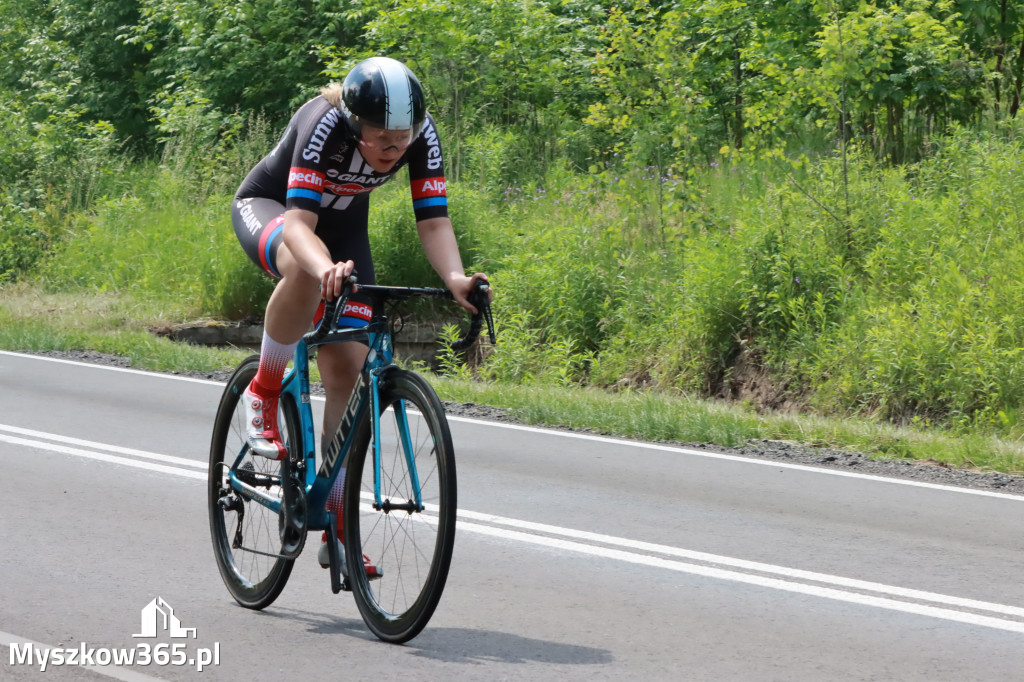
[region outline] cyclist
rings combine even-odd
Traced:
[[[356,269],[359,282],[371,284],[375,281],[368,232],[369,192],[392,178],[403,165],[408,167],[417,232],[428,260],[462,307],[477,312],[467,299],[476,280],[487,279],[482,273],[466,276],[448,212],[442,152],[433,118],[427,113],[421,83],[404,64],[388,57],[374,57],[358,63],[341,83],[328,86],[294,114],[276,147],[251,170],[235,195],[232,212],[234,230],[249,258],[278,280],[267,306],[258,372],[242,398],[246,406],[248,444],[255,454],[278,460],[287,455],[277,426],[278,401],[284,370],[321,302],[339,296],[347,277]],[[322,439],[324,444],[335,432],[369,348],[359,343],[338,343],[320,347],[317,360],[326,395]],[[341,326],[360,327],[369,323],[372,309],[357,287],[342,313]],[[339,540],[344,469],[330,494],[327,509],[337,512]],[[325,532],[318,557],[322,567],[329,565]],[[379,576],[377,568],[364,556],[368,576]]]

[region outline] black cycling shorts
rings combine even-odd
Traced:
[[[261,197],[235,197],[232,207],[232,221],[235,232],[247,256],[257,265],[275,277],[281,278],[276,261],[277,251],[283,241],[284,205],[275,200]],[[325,244],[334,262],[353,260],[360,284],[375,284],[375,277],[368,233],[368,200],[352,206],[343,213],[327,211],[320,214],[315,233]],[[357,293],[352,295],[340,325],[355,327],[364,326],[369,320],[371,311],[369,298]]]

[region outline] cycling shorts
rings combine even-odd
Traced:
[[[232,207],[232,220],[235,233],[246,255],[258,266],[276,278],[281,278],[277,265],[277,250],[283,242],[284,205],[273,199],[258,197],[235,197]],[[375,278],[368,233],[368,202],[360,202],[344,212],[321,212],[315,233],[326,246],[333,262],[349,260],[354,261],[359,283],[374,284]],[[352,295],[338,326],[361,327],[368,323],[372,314],[369,297],[356,293]]]

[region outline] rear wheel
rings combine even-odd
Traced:
[[[414,373],[396,369],[386,373],[381,390],[381,467],[380,482],[381,508],[374,509],[374,463],[372,447],[372,423],[367,409],[357,426],[353,449],[348,456],[343,508],[349,580],[357,604],[367,626],[382,640],[400,644],[416,636],[429,621],[440,599],[447,577],[454,544],[456,513],[456,473],[452,441],[441,403],[427,382]],[[375,563],[382,577],[369,581],[364,570],[362,558],[364,553]],[[415,509],[414,479],[419,481],[423,509]],[[416,466],[411,472],[403,443],[403,431],[407,431],[409,454]]]
[[[271,604],[283,589],[290,575],[295,560],[282,557],[282,547],[294,554],[295,539],[289,539],[282,522],[283,517],[243,493],[232,490],[227,474],[241,454],[237,474],[240,479],[272,497],[283,500],[282,477],[287,471],[287,460],[273,461],[251,453],[246,443],[245,408],[241,401],[242,394],[255,375],[258,367],[258,356],[252,356],[240,364],[226,385],[217,413],[211,445],[208,484],[209,519],[214,552],[221,575],[229,591],[238,603],[248,608],[261,609]],[[297,411],[287,396],[282,396],[279,426],[289,452],[298,447],[297,436],[299,432]]]

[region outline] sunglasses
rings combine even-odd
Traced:
[[[400,151],[406,149],[413,141],[413,130],[387,130],[372,128],[364,126],[360,140],[361,145],[371,150],[380,151],[393,147]]]

